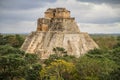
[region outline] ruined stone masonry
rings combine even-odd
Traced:
[[[96,48],[98,48],[98,46],[86,32],[80,32],[80,31],[76,22],[75,23],[75,18],[74,18],[70,16],[70,11],[69,11],[64,8],[50,8],[46,10],[44,18],[39,18],[37,22],[37,30],[28,35],[26,39],[21,48],[23,50],[28,53],[34,54],[38,54],[41,59],[46,59],[52,54],[54,54],[53,49],[54,48],[58,47],[62,47],[66,50],[68,55],[72,55],[78,57],[86,53],[90,50]]]

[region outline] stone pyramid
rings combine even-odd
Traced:
[[[72,55],[76,57],[78,57],[86,53],[90,50],[96,48],[98,48],[98,46],[88,34],[89,33],[84,32],[80,32],[80,31],[76,22],[75,23],[75,18],[71,17],[70,15],[70,11],[69,11],[64,8],[50,8],[46,10],[44,18],[39,18],[37,22],[37,30],[28,35],[26,39],[21,48],[23,50],[28,53],[34,54],[38,54],[39,55],[41,59],[46,59],[52,54],[54,54],[53,49],[53,48],[60,47],[64,48],[67,52],[68,55]]]

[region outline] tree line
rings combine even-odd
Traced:
[[[67,55],[67,51],[63,48],[61,47],[57,47],[52,50],[56,53],[52,55],[51,54],[49,58],[45,60],[41,60],[38,56],[39,55],[26,53],[23,51],[22,51],[19,49],[22,44],[24,41],[24,37],[20,35],[0,35],[0,80],[120,80],[120,38],[119,36],[115,38],[114,37],[115,43],[116,44],[112,45],[106,49],[103,48],[103,43],[99,50],[97,49],[91,50],[86,54],[84,55],[79,58],[74,58],[76,57]],[[113,37],[110,38],[113,39]],[[98,41],[97,38],[96,41]],[[101,40],[102,42],[102,37]],[[15,44],[14,42],[15,40]]]

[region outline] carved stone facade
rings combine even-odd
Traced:
[[[28,53],[34,53],[39,55],[41,59],[46,59],[52,54],[54,54],[53,49],[53,48],[58,47],[62,47],[66,49],[68,55],[73,55],[77,57],[78,57],[86,53],[90,50],[96,48],[98,48],[98,46],[92,39],[88,34],[89,33],[81,32],[80,31],[78,27],[77,23],[76,23],[74,18],[70,17],[70,11],[69,11],[64,8],[48,8],[45,13],[45,17],[43,18],[39,18],[37,22],[37,29],[36,31],[31,33],[26,39],[21,48],[23,50],[27,52]]]
[[[45,12],[45,18],[70,18],[70,11],[69,11],[64,8],[58,8],[52,9],[54,8],[50,8],[46,10],[48,11]]]

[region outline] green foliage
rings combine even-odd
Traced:
[[[59,60],[63,60],[67,62],[74,63],[75,63],[75,67],[72,73],[72,77],[68,79],[69,78],[63,77],[64,76],[69,76],[69,74],[63,74],[62,79],[61,77],[60,80],[64,79],[65,80],[111,80],[115,79],[116,80],[115,77],[118,79],[120,78],[118,76],[120,75],[119,72],[120,62],[119,64],[120,57],[120,53],[119,55],[120,49],[118,48],[116,48],[111,50],[97,49],[91,50],[85,55],[77,59],[77,58],[70,56],[66,55],[64,56],[58,56],[56,52],[56,54],[50,56],[46,61],[48,61],[46,66],[45,68],[42,69],[42,73],[46,73],[41,75],[47,76],[45,78],[49,80],[52,78],[52,80],[56,80],[57,79],[55,75],[53,76],[50,74],[54,74],[50,72],[54,72],[56,71],[49,71],[46,67],[47,67],[51,66],[51,63],[56,62],[54,61],[61,59]],[[113,76],[111,78],[111,75],[115,75]],[[56,67],[55,65],[54,70]],[[51,68],[49,69],[51,70]]]
[[[23,45],[24,39],[22,36],[18,35],[4,35],[0,34],[0,45],[9,45],[13,47],[17,48],[21,47],[22,43]]]
[[[39,71],[41,71],[42,68],[40,64],[34,64],[30,66],[28,66],[30,67],[25,70],[26,71],[26,75],[25,79],[28,80],[40,80]]]
[[[13,79],[19,80],[17,79],[22,79],[26,78],[26,80],[34,80],[38,80],[39,74],[40,69],[41,71],[41,66],[42,65],[38,64],[38,59],[37,55],[33,54],[25,54],[25,52],[18,49],[19,48],[14,48],[8,45],[2,46],[4,45],[0,46],[0,80],[15,80]],[[34,76],[34,79],[30,77]],[[29,76],[29,79],[28,78]]]
[[[44,61],[44,64],[48,65],[55,60],[59,59],[60,57],[57,56],[57,54],[53,54],[49,56],[49,58]]]
[[[15,78],[19,78],[24,76],[25,61],[23,56],[24,54],[24,52],[19,50],[20,49],[16,49],[10,46],[6,46],[8,45],[4,46],[0,46],[0,80],[5,80],[3,79],[8,80],[13,80]]]
[[[56,54],[58,57],[65,55],[67,55],[67,51],[65,51],[65,49],[61,47],[55,47],[57,48],[53,48],[53,50]]]
[[[119,37],[118,35],[117,40],[120,41],[120,36]]]
[[[21,47],[21,45],[22,45],[24,41],[24,37],[21,36],[17,34],[16,36],[15,34],[16,39],[18,42],[18,44],[14,47]]]
[[[88,80],[86,79],[95,80],[99,80],[99,79],[103,80],[103,77],[104,78],[106,77],[104,76],[108,76],[110,72],[114,71],[114,68],[116,68],[116,64],[112,61],[108,59],[105,58],[101,60],[102,59],[96,59],[85,56],[81,57],[80,57],[77,62],[76,64],[77,74],[78,76],[76,77],[80,80]],[[105,79],[104,80],[107,80]]]
[[[107,78],[107,80],[120,80],[120,68],[115,69],[113,72],[111,72]]]
[[[89,52],[85,55],[91,58],[93,58],[100,59],[98,58],[102,59],[106,57],[108,55],[109,55],[106,50],[99,49],[95,49],[93,50],[87,51]]]
[[[104,53],[104,51],[100,49],[93,49],[95,50],[91,50],[87,53],[90,54],[98,54],[99,55]]]
[[[36,54],[26,54],[25,57],[26,62],[29,64],[37,63],[38,62],[38,58]]]
[[[115,44],[116,46],[118,39],[117,41],[116,36],[108,36],[104,35],[100,36],[102,35],[98,35],[96,36],[92,36],[92,37],[97,44],[99,45],[100,49],[107,50],[112,49]]]
[[[48,65],[49,64],[55,60],[60,59],[66,56],[69,56],[67,55],[67,51],[65,51],[65,49],[61,47],[55,47],[57,48],[53,48],[53,50],[55,54],[50,55],[50,57],[43,62]]]
[[[24,56],[27,66],[25,72],[26,73],[25,78],[27,80],[39,80],[40,79],[39,72],[40,70],[41,72],[42,67],[41,66],[38,62],[38,58],[36,54],[26,54],[25,57]]]
[[[24,55],[25,53],[26,52],[22,51],[19,49],[14,48],[8,45],[6,45],[2,46],[4,45],[0,46],[0,55],[3,56],[1,55],[5,55],[9,54],[7,55],[12,54],[17,54]]]
[[[37,55],[36,54],[32,54],[26,53],[25,52],[18,49],[22,44],[24,40],[24,39],[22,36],[18,35],[1,35],[0,33],[0,80],[120,80],[120,37],[106,36],[93,36],[93,37],[96,42],[100,47],[100,49],[97,49],[91,50],[87,53],[79,58],[75,58],[74,56],[68,56],[66,51],[64,48],[58,47],[54,48],[53,50],[55,54],[51,55],[50,56],[48,59],[44,60],[42,65],[41,67],[40,61]]]
[[[1,33],[0,35],[0,45],[4,45],[5,43],[4,37]]]
[[[73,71],[74,73],[75,65],[74,67],[73,63],[64,61],[65,60],[56,60],[54,61],[49,65],[41,70],[40,74],[42,79],[49,78],[49,80],[53,80],[54,77],[54,80],[73,80],[71,78]]]
[[[120,36],[118,36],[117,39],[118,40],[116,45],[113,46],[113,48],[120,48]]]
[[[120,47],[120,42],[119,42],[114,46],[112,47],[114,48],[116,48]]]
[[[109,56],[108,55],[109,59],[110,59],[116,62],[116,64],[120,65],[120,47],[118,48],[114,48],[116,49],[111,50]]]

